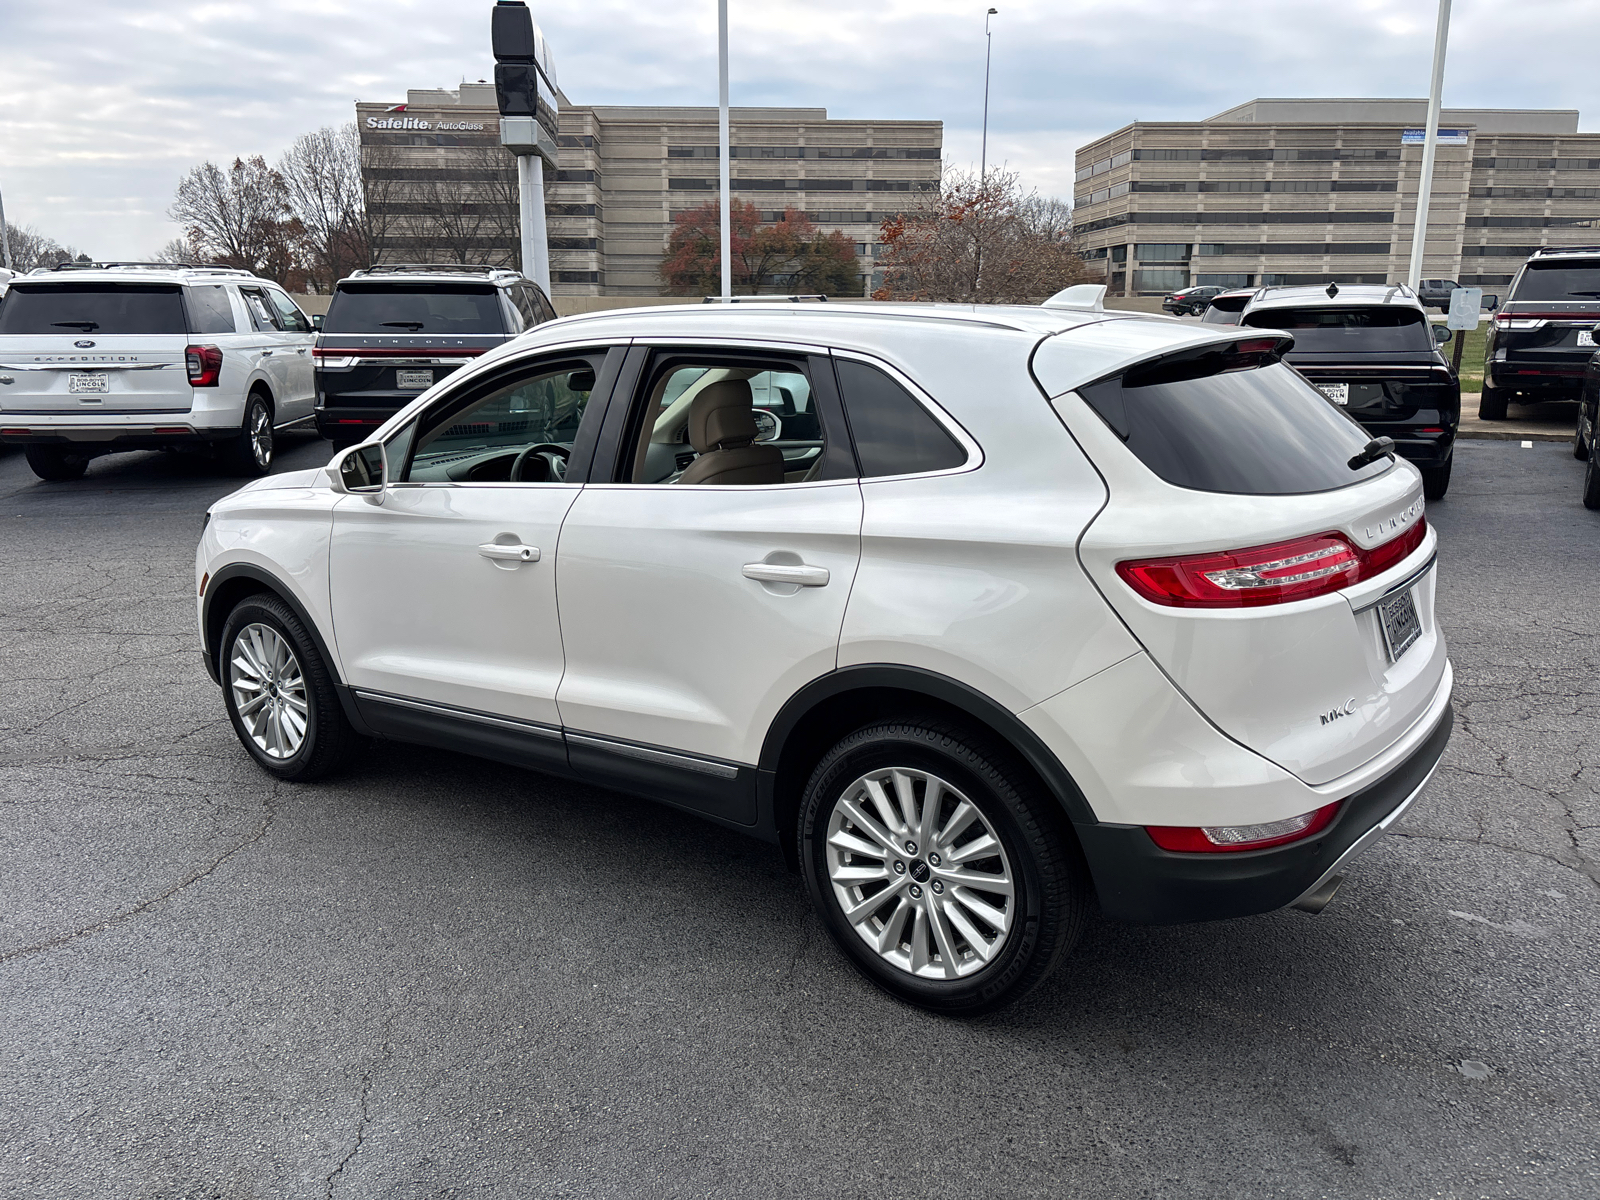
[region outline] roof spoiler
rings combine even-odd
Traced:
[[[1103,312],[1103,301],[1108,289],[1105,284],[1079,284],[1063,289],[1041,303],[1041,307],[1070,309],[1078,311]]]

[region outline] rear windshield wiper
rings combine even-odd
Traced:
[[[390,321],[381,323],[383,327],[396,327],[405,328],[413,332],[418,331],[423,328],[424,322],[418,321]]]
[[[1389,437],[1378,437],[1369,441],[1364,448],[1348,461],[1349,470],[1358,470],[1384,456],[1394,460],[1394,440]]]
[[[67,327],[76,328],[83,332],[87,333],[96,330],[99,326],[98,322],[87,320],[79,321],[67,321],[53,322],[52,327]]]

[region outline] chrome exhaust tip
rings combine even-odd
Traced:
[[[1290,908],[1313,915],[1318,914],[1326,908],[1338,891],[1344,879],[1342,873],[1331,877],[1314,890],[1303,895],[1291,904]]]

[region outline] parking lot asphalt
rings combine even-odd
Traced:
[[[0,1197],[253,1200],[271,1197],[1002,1196],[1578,1197],[1600,1193],[1600,517],[1579,505],[1580,466],[1565,445],[1462,442],[1450,496],[1428,510],[1441,536],[1438,609],[1457,671],[1457,729],[1440,772],[1402,829],[1362,858],[1330,909],[1170,929],[1092,922],[1074,958],[1020,1006],[971,1023],[935,1018],[894,1002],[856,976],[826,938],[774,849],[649,803],[432,750],[377,744],[351,772],[323,785],[276,785],[239,748],[198,657],[191,595],[193,551],[205,505],[234,487],[203,459],[140,453],[96,461],[78,484],[39,484],[14,449],[0,452]],[[279,470],[326,461],[322,442],[284,439]]]

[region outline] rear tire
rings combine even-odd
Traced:
[[[1590,456],[1592,452],[1593,430],[1589,426],[1585,410],[1580,407],[1573,439],[1573,449],[1574,457],[1581,461],[1586,461]]]
[[[1425,500],[1430,501],[1442,500],[1446,494],[1449,486],[1453,464],[1453,454],[1441,467],[1419,468],[1423,479]]]
[[[1481,390],[1478,413],[1479,418],[1483,420],[1506,420],[1509,397],[1506,390],[1485,385]]]
[[[1586,467],[1582,496],[1584,506],[1590,510],[1600,511],[1600,455],[1591,451]]]
[[[301,621],[283,601],[267,593],[247,597],[229,613],[221,634],[218,667],[227,711],[241,744],[264,770],[280,779],[298,782],[316,780],[336,770],[360,742],[340,703],[333,676]]]
[[[240,432],[237,436],[219,444],[219,457],[230,473],[248,477],[264,476],[270,472],[274,456],[273,415],[271,404],[261,392],[252,392],[247,400]]]
[[[1079,938],[1089,908],[1088,874],[1054,799],[1039,792],[1002,746],[947,721],[912,719],[875,724],[848,735],[823,757],[806,785],[797,832],[802,870],[813,905],[833,940],[863,975],[905,1002],[949,1016],[973,1016],[1014,1002],[1042,981]]]
[[[53,482],[63,482],[76,480],[82,477],[92,456],[55,445],[26,445],[24,449],[24,456],[31,470],[42,480]]]

